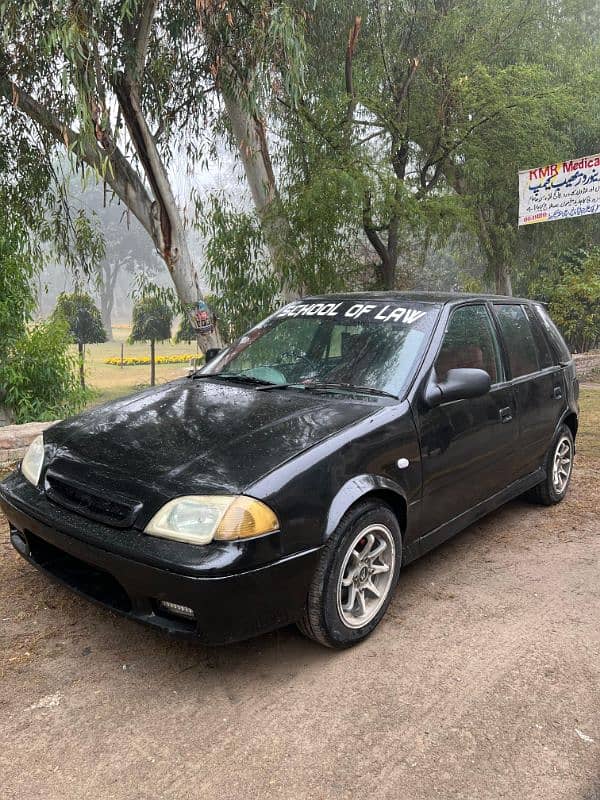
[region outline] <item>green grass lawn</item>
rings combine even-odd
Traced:
[[[130,332],[129,326],[113,326],[114,340],[107,343],[86,345],[86,383],[95,393],[89,405],[96,405],[103,402],[125,396],[148,386],[150,381],[150,365],[145,365],[120,367],[104,363],[106,359],[121,356],[121,343],[124,349],[124,357],[150,357],[150,347],[148,343],[128,344],[127,339]],[[160,384],[187,374],[189,364],[178,364],[164,365],[156,364],[156,383]],[[176,345],[169,341],[156,344],[156,356],[164,355],[189,354],[193,356],[199,353],[195,344],[182,343]]]
[[[580,399],[580,410],[579,427],[576,444],[578,453],[590,458],[595,462],[600,460],[600,389],[585,388],[581,390]]]

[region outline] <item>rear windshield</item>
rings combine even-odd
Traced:
[[[439,313],[439,307],[425,302],[344,301],[296,302],[285,307],[244,335],[204,369],[202,374],[213,374],[246,376],[275,384],[297,384],[320,383],[359,388],[369,388],[400,396],[418,364]]]

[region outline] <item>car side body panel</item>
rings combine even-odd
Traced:
[[[292,553],[325,541],[348,508],[367,494],[374,492],[388,492],[409,506],[420,501],[421,479],[420,448],[408,402],[391,402],[378,408],[375,413],[355,424],[350,435],[346,430],[329,437],[249,487],[246,493],[267,503],[281,519],[285,520],[286,552]],[[414,524],[418,518],[413,515],[405,532],[408,541],[419,536],[420,531]]]

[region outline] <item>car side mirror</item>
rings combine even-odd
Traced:
[[[209,348],[205,353],[205,364],[207,364],[214,359],[222,352],[221,348]]]
[[[433,408],[445,403],[463,399],[468,399],[482,396],[489,392],[491,385],[490,375],[484,370],[473,368],[457,368],[448,370],[445,381],[441,382],[435,380],[435,372],[432,373],[425,391],[425,401],[429,407]]]

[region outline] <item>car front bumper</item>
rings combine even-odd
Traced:
[[[14,491],[7,491],[7,484],[0,487],[0,505],[8,519],[12,544],[23,557],[40,570],[78,593],[123,615],[175,635],[196,637],[208,644],[223,644],[246,639],[296,621],[301,617],[312,577],[318,561],[320,547],[281,558],[268,564],[224,575],[204,574],[201,567],[179,571],[149,563],[105,549],[60,529],[72,527],[74,515],[57,508],[56,519],[50,522],[47,514],[37,514],[24,504]],[[193,610],[193,618],[180,616],[162,606],[163,601]],[[90,522],[79,517],[84,530],[89,528]],[[68,522],[61,526],[60,518]],[[41,506],[49,501],[39,500]]]

